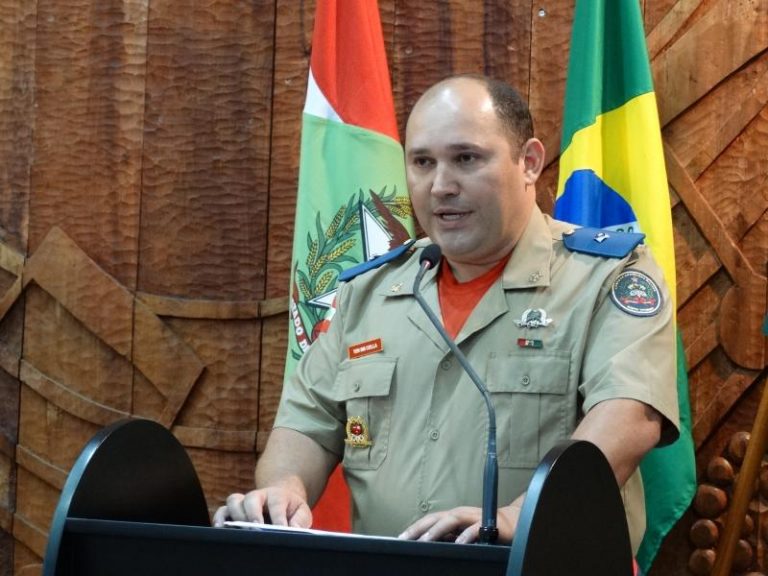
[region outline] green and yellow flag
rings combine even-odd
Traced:
[[[558,192],[555,207],[555,217],[579,225],[645,233],[646,242],[663,271],[672,297],[676,301],[675,263],[670,204],[658,115],[640,8],[638,0],[576,0],[566,91]],[[677,350],[669,350],[678,357],[677,383],[680,409],[681,433],[679,440],[670,446],[652,450],[641,464],[646,497],[647,529],[637,559],[644,572],[649,568],[665,535],[690,504],[696,488],[695,466],[686,370],[681,342],[678,334]]]
[[[332,314],[338,275],[347,268],[380,255],[406,242],[414,233],[412,211],[407,192],[403,151],[399,140],[377,0],[317,0],[307,95],[304,110],[300,154],[300,168],[294,237],[290,294],[290,325],[285,374],[290,375],[304,352],[325,328]],[[337,468],[313,513],[315,526],[327,529],[349,531],[348,493]]]

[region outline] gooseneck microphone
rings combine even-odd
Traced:
[[[487,407],[488,417],[488,442],[483,481],[483,499],[481,524],[479,532],[479,542],[485,544],[492,544],[498,539],[498,533],[496,518],[497,511],[498,471],[496,440],[496,425],[495,410],[486,386],[452,338],[447,334],[440,321],[421,295],[419,287],[425,273],[438,264],[441,258],[441,249],[437,244],[432,244],[423,249],[420,258],[420,269],[416,276],[413,287],[414,296],[425,313],[458,361],[482,395]]]

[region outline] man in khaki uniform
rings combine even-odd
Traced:
[[[545,163],[543,146],[533,135],[527,107],[509,86],[479,77],[456,77],[433,86],[414,107],[406,131],[406,158],[409,189],[416,214],[429,239],[340,285],[336,314],[327,333],[314,343],[285,387],[274,429],[256,472],[257,491],[232,495],[213,519],[262,520],[266,509],[273,523],[309,526],[311,509],[335,464],[341,459],[353,499],[353,528],[358,532],[427,540],[450,537],[464,543],[478,538],[487,419],[482,398],[414,299],[412,287],[422,246],[434,241],[443,248],[440,269],[428,271],[421,289],[430,306],[455,322],[449,291],[485,282],[474,294],[455,330],[457,342],[486,383],[496,408],[500,473],[498,524],[501,542],[512,540],[525,489],[539,460],[558,442],[569,437],[591,440],[605,453],[623,490],[633,548],[637,550],[644,530],[643,494],[637,464],[653,446],[673,440],[678,433],[673,346],[672,305],[660,272],[644,246],[629,247],[616,257],[593,255],[565,243],[584,243],[584,233],[542,214],[535,204],[535,183]],[[601,252],[611,245],[611,238],[589,238]]]

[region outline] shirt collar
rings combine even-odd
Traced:
[[[553,233],[550,229],[547,218],[535,204],[526,228],[513,251],[512,255],[503,272],[501,280],[503,289],[514,289],[549,286],[550,282],[550,270],[553,251]],[[383,293],[388,296],[404,296],[413,294],[413,282],[418,269],[418,261],[415,257],[415,266],[404,266],[401,274],[396,277],[391,285],[383,286]],[[421,290],[436,281],[436,268],[427,271],[422,280]],[[422,248],[431,243],[431,239],[425,238],[415,243],[414,248]]]
[[[523,234],[514,248],[512,255],[502,275],[502,285],[504,289],[512,289],[549,286],[550,282],[550,270],[553,251],[553,236],[546,218],[537,205],[534,205],[529,221]]]

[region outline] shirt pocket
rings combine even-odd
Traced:
[[[367,433],[370,446],[363,446],[345,441],[350,438],[349,431],[345,430],[345,440],[343,463],[345,468],[371,470],[378,469],[386,458],[389,438],[392,404],[390,390],[397,362],[395,358],[378,357],[373,359],[347,361],[341,365],[335,383],[335,390],[338,400],[345,404],[347,420],[346,429],[352,419],[361,423]]]
[[[487,379],[487,385],[496,411],[497,429],[497,449],[499,466],[509,468],[535,468],[548,450],[558,442],[566,438],[569,420],[567,416],[570,367],[570,352],[552,350],[533,353],[511,352],[504,356],[497,355],[489,359]]]

